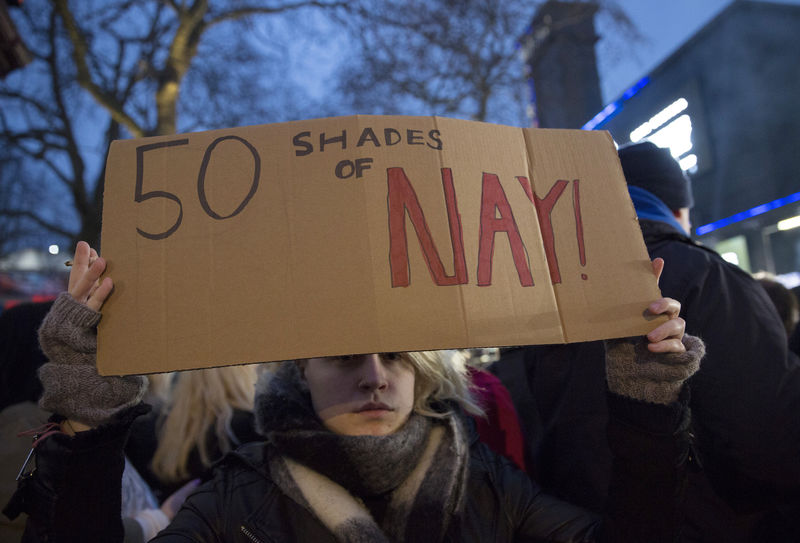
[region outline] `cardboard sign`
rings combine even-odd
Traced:
[[[114,142],[108,155],[101,250],[116,288],[104,307],[99,330],[98,365],[102,374],[146,373],[329,355],[582,341],[643,334],[656,326],[642,315],[648,303],[660,297],[611,137],[605,132],[526,129],[435,117],[353,116],[238,128]]]

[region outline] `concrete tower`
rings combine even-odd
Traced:
[[[532,85],[532,107],[531,114],[533,125],[545,128],[579,128],[603,107],[594,46],[598,39],[594,25],[594,16],[598,8],[593,2],[569,2],[548,0],[536,12],[529,31],[520,40],[523,56]]]

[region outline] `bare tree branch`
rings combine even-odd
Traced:
[[[179,24],[169,48],[169,54],[165,65],[158,75],[158,88],[156,92],[157,121],[153,134],[171,134],[176,132],[176,105],[181,81],[187,70],[190,62],[196,53],[199,40],[205,27],[203,20],[208,8],[208,2],[204,0],[197,0],[189,10],[180,9],[178,13]]]
[[[51,109],[46,103],[35,98],[35,97],[18,92],[5,89],[0,89],[0,98],[4,98],[16,100],[28,105],[32,106],[38,110],[41,115],[46,116],[54,114],[55,110]]]
[[[55,37],[56,33],[52,32],[50,36],[50,53],[47,59],[51,74],[51,82],[52,94],[58,110],[58,116],[64,127],[63,133],[65,137],[68,150],[67,155],[72,168],[72,180],[67,183],[72,193],[75,205],[79,213],[85,212],[85,202],[86,196],[84,183],[82,182],[85,166],[76,141],[73,136],[73,129],[71,120],[64,100],[62,80],[57,64]],[[57,25],[55,11],[50,18],[51,28],[55,29]]]
[[[285,115],[292,107],[284,107],[301,96],[284,76],[286,56],[272,55],[253,38],[248,20],[258,17],[270,18],[301,10],[344,9],[344,1],[274,0],[268,4],[238,0],[189,0],[29,0],[16,13],[36,58],[26,69],[42,82],[36,85],[14,84],[0,88],[0,153],[5,164],[18,160],[22,164],[14,184],[16,194],[34,194],[29,188],[36,188],[36,200],[0,202],[1,209],[15,212],[0,218],[0,227],[5,227],[8,218],[28,221],[30,225],[55,234],[96,244],[99,236],[104,176],[102,156],[113,138],[175,133],[180,102],[183,125],[207,129],[269,119],[271,109]],[[240,23],[233,37],[219,24]],[[54,217],[64,217],[64,224],[58,225]],[[265,92],[269,85],[281,90]],[[282,66],[273,75],[271,66]],[[12,173],[6,166],[4,180]],[[74,228],[74,210],[79,222]],[[209,33],[210,26],[220,29]]]
[[[62,225],[44,219],[32,211],[13,209],[0,209],[0,215],[13,218],[24,218],[32,221],[46,230],[61,236],[71,239],[74,235],[74,233],[63,228]]]
[[[207,24],[208,27],[227,21],[242,19],[255,15],[272,14],[281,13],[308,7],[324,9],[343,8],[347,8],[350,4],[347,2],[323,2],[310,0],[273,7],[265,6],[253,6],[242,8],[228,10],[212,17]]]
[[[143,136],[145,132],[136,121],[126,114],[122,104],[118,102],[114,96],[110,95],[94,83],[87,63],[88,47],[82,33],[77,25],[67,4],[67,0],[53,0],[55,6],[59,15],[63,21],[73,47],[73,58],[78,71],[78,81],[94,98],[100,104],[108,111],[110,115],[127,128],[134,136],[139,137]]]

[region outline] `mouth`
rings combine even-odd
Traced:
[[[369,402],[360,406],[355,412],[359,413],[371,411],[393,411],[393,409],[387,405],[383,403],[379,402]]]

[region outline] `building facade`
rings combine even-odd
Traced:
[[[692,212],[693,236],[750,272],[764,270],[780,275],[787,285],[800,284],[800,104],[800,6],[761,1],[735,0],[672,54],[617,99],[579,123],[563,124],[557,127],[609,130],[618,145],[649,139],[663,148],[668,146],[692,179],[696,204]],[[535,68],[534,60],[547,57],[547,41],[532,39],[541,34],[541,17],[534,19],[528,40],[540,47],[526,49],[526,35],[520,40],[524,52],[533,52],[525,58],[537,91],[551,75]],[[591,74],[583,76],[584,84],[591,85]],[[559,108],[558,104],[547,103],[546,108]],[[546,106],[539,101],[539,110]]]
[[[609,130],[619,145],[649,139],[663,148],[668,146],[692,179],[696,204],[692,212],[693,236],[749,271],[765,270],[782,276],[787,283],[800,283],[800,110],[800,6],[758,1],[736,0],[644,78],[584,124],[583,128]]]

